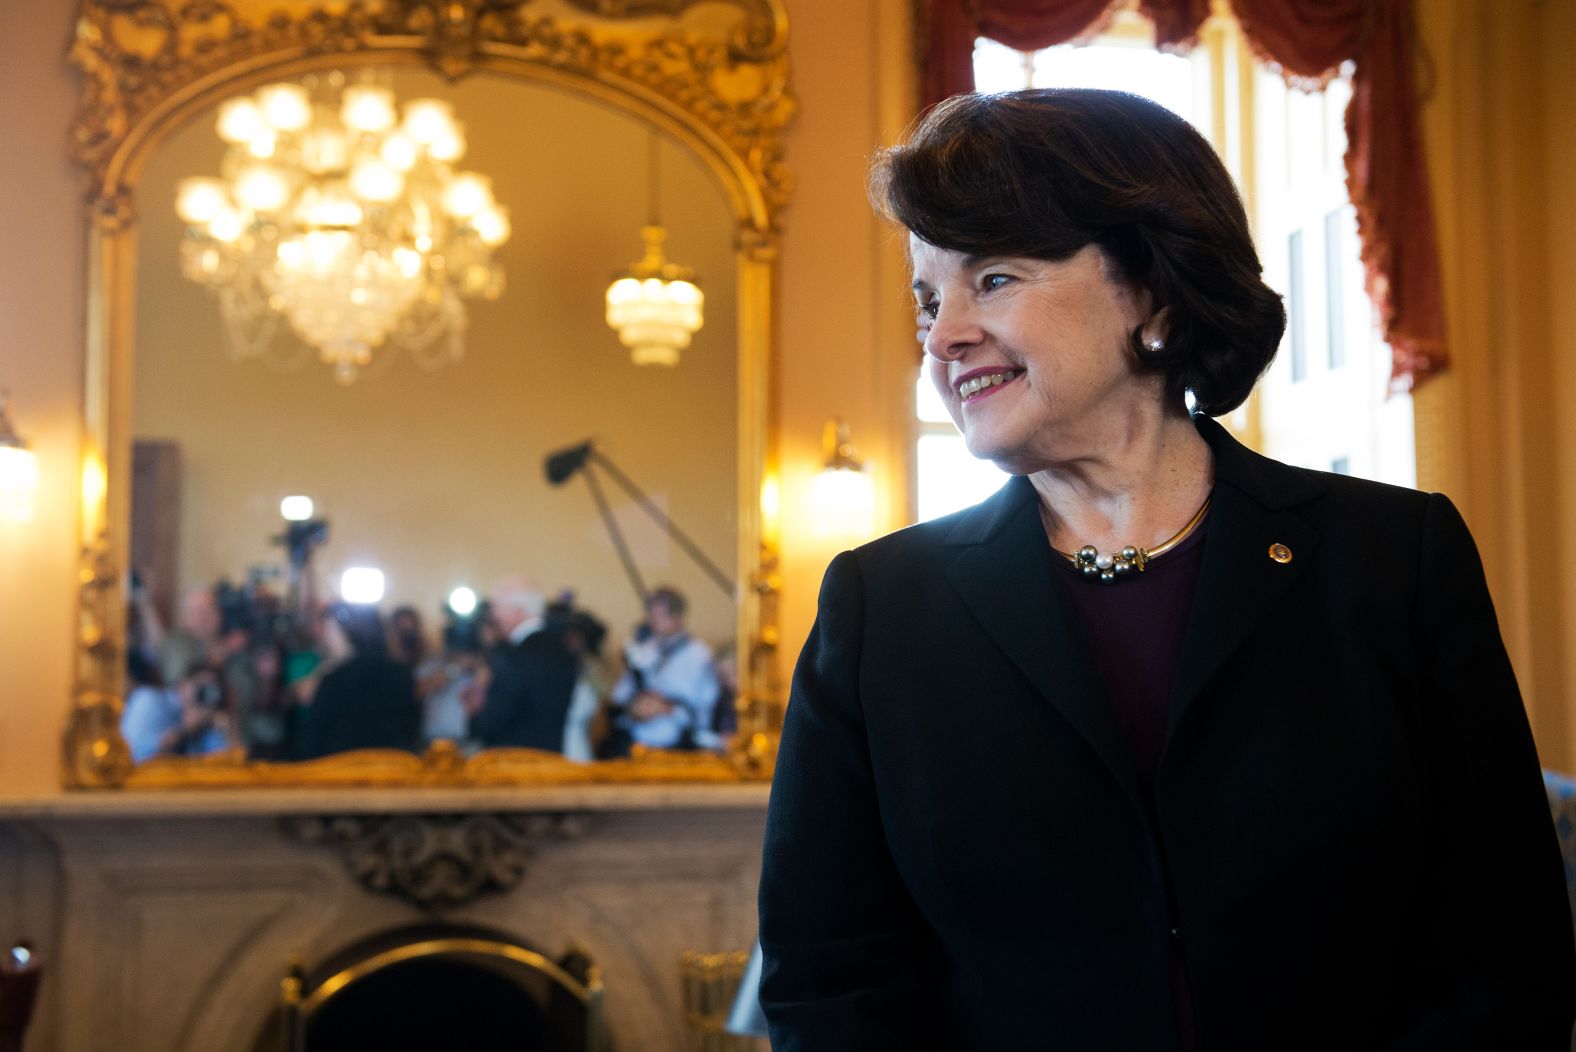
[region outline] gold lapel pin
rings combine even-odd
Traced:
[[[1293,554],[1290,548],[1281,543],[1277,542],[1269,546],[1268,553],[1270,558],[1276,562],[1282,564],[1286,564],[1291,562],[1293,558]]]

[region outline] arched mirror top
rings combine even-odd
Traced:
[[[73,705],[62,743],[69,787],[466,786],[751,781],[770,777],[779,707],[773,675],[775,572],[757,498],[770,471],[767,433],[772,270],[779,217],[790,191],[780,137],[796,106],[789,89],[785,13],[774,0],[81,0],[69,57],[83,75],[83,100],[71,129],[71,151],[88,173],[88,202],[95,232],[89,301],[79,631]],[[483,74],[585,98],[651,127],[698,160],[733,217],[735,273],[717,285],[734,293],[716,316],[730,320],[737,443],[723,461],[736,465],[727,515],[737,526],[737,553],[724,571],[736,595],[737,731],[725,749],[699,755],[661,750],[587,765],[526,749],[487,747],[473,754],[444,739],[417,753],[365,749],[305,762],[262,762],[241,753],[134,762],[122,728],[131,561],[133,448],[149,390],[138,339],[147,339],[143,245],[163,246],[170,238],[146,225],[166,219],[168,171],[157,188],[144,185],[162,165],[163,149],[225,100],[273,82],[306,80],[334,71],[386,77],[399,68],[425,67],[455,85]]]
[[[649,120],[691,148],[717,172],[744,231],[770,239],[792,187],[782,159],[781,135],[796,106],[789,89],[786,16],[779,0],[354,0],[348,3],[301,0],[83,0],[69,57],[84,76],[82,103],[71,130],[72,155],[88,170],[97,221],[113,226],[130,221],[139,166],[166,132],[222,98],[264,83],[317,70],[422,63],[453,80],[483,69],[580,90]]]

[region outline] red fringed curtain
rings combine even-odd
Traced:
[[[1413,78],[1414,34],[1411,0],[1232,0],[1233,9],[1253,49],[1299,80],[1323,80],[1348,59],[1354,63],[1353,97],[1346,113],[1348,192],[1357,214],[1368,291],[1379,312],[1383,333],[1393,352],[1392,376],[1400,387],[1413,387],[1446,366],[1441,285],[1430,193],[1419,128],[1420,102]],[[926,0],[924,102],[927,106],[950,95],[973,90],[972,55],[975,37],[984,36],[1019,50],[1035,50],[1072,40],[1095,29],[1112,7],[1110,0]],[[1175,50],[1191,46],[1209,12],[1209,0],[1140,0],[1139,9],[1155,23],[1159,47]]]

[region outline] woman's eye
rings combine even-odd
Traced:
[[[981,287],[986,291],[994,291],[1002,287],[1012,280],[1010,276],[1003,274],[987,274],[981,280]]]
[[[917,306],[918,317],[922,322],[935,320],[939,310],[939,301],[920,302]]]

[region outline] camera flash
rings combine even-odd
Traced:
[[[369,605],[378,603],[383,598],[385,590],[385,577],[381,570],[369,567],[350,567],[342,573],[340,584],[341,597],[348,603]]]
[[[469,587],[461,586],[454,589],[448,597],[448,604],[451,611],[462,618],[474,613],[478,604],[476,593]]]
[[[282,498],[280,505],[280,512],[283,518],[289,521],[297,522],[310,520],[315,512],[314,503],[310,497],[302,495],[292,495]]]

